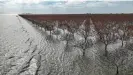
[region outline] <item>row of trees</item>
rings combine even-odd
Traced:
[[[127,21],[118,22],[116,21],[110,21],[102,22],[98,21],[96,22],[92,20],[92,24],[91,21],[91,19],[81,20],[61,20],[63,21],[55,20],[51,20],[39,21],[28,18],[26,19],[28,20],[34,24],[38,27],[44,28],[45,30],[50,32],[50,35],[51,37],[53,33],[57,35],[58,37],[60,34],[60,32],[58,33],[54,31],[58,31],[58,29],[62,29],[64,32],[64,36],[62,36],[63,40],[67,41],[66,42],[66,49],[71,41],[72,42],[75,44],[71,44],[74,46],[72,47],[80,48],[82,50],[82,54],[85,58],[86,54],[86,50],[92,46],[93,45],[91,40],[88,38],[90,33],[91,28],[89,27],[93,24],[95,27],[95,29],[98,34],[99,38],[97,42],[99,42],[103,43],[105,47],[104,48],[104,55],[101,55],[99,51],[97,51],[98,55],[97,53],[98,58],[97,56],[99,62],[98,63],[100,62],[100,67],[102,63],[102,69],[104,66],[108,66],[108,68],[113,67],[115,68],[115,75],[119,75],[121,74],[120,71],[121,70],[123,66],[127,65],[128,61],[128,55],[129,57],[128,51],[125,47],[125,44],[129,39],[132,35],[131,33],[132,29],[130,29],[132,24],[131,22]],[[110,52],[108,50],[108,46],[111,44],[115,43],[117,40],[121,40],[121,48],[114,50],[116,51]],[[75,40],[76,34],[81,36],[83,40]],[[131,49],[132,49],[131,45],[130,48]],[[74,43],[73,41],[74,39]]]
[[[56,34],[57,36],[61,34],[59,33],[61,32],[57,33],[58,31],[58,29],[62,29],[64,33],[63,32],[64,36],[63,34],[62,39],[66,41],[66,47],[68,47],[69,42],[70,42],[75,39],[75,38],[74,34],[76,33],[81,36],[83,37],[81,38],[85,39],[81,41],[83,42],[79,41],[78,40],[75,44],[75,45],[72,46],[76,47],[81,48],[83,53],[83,56],[85,56],[85,50],[90,47],[90,45],[89,47],[91,41],[89,40],[88,40],[90,29],[90,19],[84,20],[59,20],[61,21],[55,20],[56,21],[51,20],[47,20],[40,22],[39,21],[28,18],[26,19],[28,20],[34,24],[38,27],[44,28],[46,32],[47,31],[50,31],[50,35],[52,35],[52,33]]]
[[[124,41],[126,41],[132,36],[130,35],[129,35],[132,30],[129,30],[128,27],[131,26],[130,22],[119,22],[113,21],[110,21],[101,23],[99,22],[95,23],[96,27],[95,27],[97,32],[98,32],[100,39],[100,40],[105,46],[105,56],[109,55],[108,54],[107,48],[109,44],[117,41],[118,39],[121,40],[121,47],[124,47]]]
[[[90,32],[91,19],[81,20],[75,21],[77,20],[61,20],[63,21],[53,20],[55,21],[51,20],[39,21],[28,18],[26,19],[30,21],[34,24],[36,24],[36,26],[38,26],[45,29],[45,30],[50,31],[50,35],[52,35],[52,31],[57,31],[58,31],[58,28],[62,29],[64,32],[64,34],[66,29],[68,33],[67,34],[65,37],[69,37],[67,38],[66,39],[68,45],[69,38],[71,34],[73,38],[75,33],[76,33],[82,36],[82,38],[84,38],[83,46],[87,45],[85,46],[87,47],[82,47],[83,51],[83,56],[85,55],[85,51],[88,47],[87,48],[88,44],[87,46],[88,42],[88,39]],[[94,26],[95,24],[95,29],[97,32],[99,36],[99,41],[103,43],[105,46],[105,56],[109,55],[108,54],[108,45],[117,41],[118,39],[121,40],[121,47],[125,46],[124,45],[124,41],[126,41],[130,36],[131,35],[127,35],[131,32],[131,30],[129,31],[128,27],[132,25],[131,24],[129,21],[120,22],[112,21],[100,22],[100,21],[98,22],[93,22]],[[56,34],[56,32],[54,33],[58,36],[59,34],[60,33]],[[77,43],[76,45],[73,46],[77,47]],[[81,48],[81,44],[80,42],[80,46]]]

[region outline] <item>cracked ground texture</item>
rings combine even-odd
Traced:
[[[65,42],[55,43],[54,44],[52,43],[47,42],[45,38],[46,38],[45,33],[41,31],[42,30],[36,28],[32,25],[22,18],[17,16],[18,15],[0,15],[0,56],[0,75],[66,75],[77,74],[79,71],[80,70],[78,66],[72,66],[73,64],[77,65],[77,63],[73,63],[73,60],[80,54],[82,54],[78,50],[70,52],[64,52],[64,50]],[[76,71],[78,72],[74,71],[74,67]]]
[[[99,67],[96,66],[95,53],[97,50],[105,47],[101,44],[96,44],[94,45],[90,48],[86,50],[87,57],[90,57],[88,58],[82,58],[80,57],[82,54],[81,50],[77,48],[71,48],[71,50],[67,51],[64,50],[66,42],[64,41],[57,42],[59,41],[57,41],[54,43],[49,42],[46,40],[47,36],[45,35],[49,34],[43,29],[39,28],[17,15],[0,15],[0,75],[89,75],[87,74],[92,75],[98,75]],[[113,48],[116,48],[120,46],[119,42],[118,45],[116,44],[112,45],[109,45],[109,50],[113,50]],[[116,47],[115,47],[116,45],[118,46]]]

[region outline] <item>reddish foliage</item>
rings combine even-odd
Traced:
[[[67,22],[66,24],[65,21],[73,20],[78,23],[77,24],[77,25],[81,25],[81,23],[85,20],[87,20],[86,25],[89,25],[90,24],[89,21],[90,23],[89,19],[91,18],[93,22],[97,29],[100,29],[104,27],[104,23],[110,21],[120,22],[127,21],[133,22],[133,14],[41,14],[37,15],[33,14],[20,14],[21,17],[28,18],[38,21],[41,21],[39,22],[47,20],[56,21],[54,20],[59,21],[59,25],[62,26],[62,25],[66,25],[68,26]],[[130,27],[128,28],[133,30],[132,27]]]
[[[21,14],[23,15],[19,15],[23,17],[31,18],[39,20],[76,20],[83,19],[92,18],[93,21],[102,21],[100,22],[106,21],[110,21],[108,20],[113,21],[133,21],[133,14],[48,14],[42,15],[44,14],[40,15],[36,15],[32,14],[27,15]]]
[[[129,30],[133,30],[133,25],[131,25],[129,26],[128,27]]]

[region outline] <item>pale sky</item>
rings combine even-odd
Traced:
[[[131,0],[126,1],[122,0],[0,0],[0,14],[10,14],[27,13],[44,14],[75,14],[92,13],[133,13],[133,1]]]

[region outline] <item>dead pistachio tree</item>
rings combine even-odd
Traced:
[[[124,45],[124,41],[127,39],[128,29],[129,22],[123,21],[125,22],[120,22],[119,25],[119,34],[121,42],[121,46],[123,47]]]
[[[70,49],[70,45],[71,47],[73,40],[74,42],[74,38],[72,34],[68,33],[66,33],[66,34],[62,36],[61,40],[64,41],[65,39],[66,43],[65,50],[66,50]]]
[[[37,20],[33,20],[34,24],[38,27],[40,27],[40,25],[38,21]]]
[[[40,24],[41,29],[45,27],[44,26],[43,21],[39,21],[39,26]]]
[[[110,58],[111,60],[111,64],[112,64],[116,67],[115,74],[116,75],[121,75],[120,70],[124,68],[124,67],[127,63],[128,61],[127,56],[128,58],[128,51],[124,49],[119,49],[115,51]]]
[[[46,33],[47,29],[47,20],[43,20],[45,21],[42,21],[43,29],[44,27]]]
[[[128,62],[128,50],[123,48],[118,48],[120,49],[116,49],[116,50],[112,52],[108,55],[110,57],[106,57],[102,55],[98,56],[98,58],[101,58],[99,60],[101,64],[102,68],[104,66],[108,67],[108,69],[106,68],[108,71],[111,70],[110,72],[116,75],[123,75],[124,71],[123,70],[125,69]]]
[[[68,21],[67,20],[63,20],[59,22],[59,26],[58,27],[62,29],[65,35],[65,30],[70,28],[68,25]]]
[[[86,49],[90,48],[92,45],[93,45],[91,40],[90,39],[85,42],[81,40],[82,41],[75,42],[77,43],[73,46],[81,49],[82,49],[82,54],[84,58],[86,55]]]
[[[46,30],[50,31],[50,37],[52,35],[52,31],[55,24],[52,20],[48,20],[50,21],[46,21],[46,27],[45,25],[46,29]]]
[[[57,40],[58,38],[58,37],[61,33],[61,31],[59,29],[59,24],[60,24],[58,20],[56,20],[55,23],[53,34],[57,36]]]
[[[39,27],[42,29],[43,27],[43,23],[42,25],[41,21],[36,21],[36,23],[38,26]]]
[[[45,30],[50,32],[51,33],[47,34],[46,39],[47,40],[50,42],[55,42],[54,37],[53,38],[52,33],[54,29],[54,25],[55,25],[53,21],[51,20],[47,20],[49,21],[46,21],[45,25],[46,23],[45,28]]]
[[[70,20],[68,23],[69,27],[70,26],[68,30],[73,36],[74,38],[74,33],[76,33],[79,29],[79,22],[76,22],[76,20]]]
[[[89,35],[90,27],[90,21],[89,20],[85,20],[84,24],[82,25],[85,26],[81,29],[80,29],[79,33],[82,37],[83,39],[84,37],[84,42],[87,42],[87,39]]]
[[[111,21],[107,21],[109,22],[103,22],[100,28],[98,24],[96,27],[96,29],[98,33],[100,38],[99,37],[100,42],[102,42],[105,46],[105,50],[104,48],[105,52],[104,54],[105,54],[106,57],[108,55],[108,51],[107,48],[110,43],[112,43],[113,39],[112,34],[113,29],[112,31],[113,26]]]
[[[83,28],[79,30],[78,34],[82,36],[83,40],[78,41],[74,46],[75,47],[81,48],[83,53],[83,56],[87,55],[85,54],[87,47],[88,49],[91,45],[92,47],[92,41],[88,39],[89,35],[90,27],[90,20],[85,20],[83,23],[84,28],[83,26]]]
[[[73,61],[71,66],[73,66],[73,75],[89,75],[87,74],[92,75],[96,75],[94,74],[93,73],[94,68],[95,68],[91,59],[87,57],[83,57],[83,58],[79,56],[75,57],[75,59]],[[78,68],[78,69],[77,70],[77,68]]]
[[[118,31],[119,27],[118,22],[114,21],[111,21],[111,35],[112,41],[111,39],[112,43],[117,41],[120,37]]]
[[[66,42],[65,50],[71,49],[69,48],[73,46],[71,45],[73,45],[75,41],[74,42],[75,39],[74,34],[77,30],[78,32],[78,28],[79,29],[77,24],[78,24],[78,22],[76,23],[74,20],[65,20],[61,22],[60,25],[61,29],[63,29],[64,33],[62,36],[61,40],[65,40]]]

